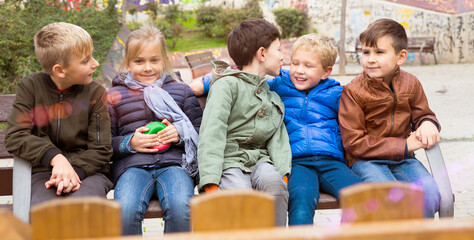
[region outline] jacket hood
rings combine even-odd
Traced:
[[[260,78],[259,76],[236,69],[230,66],[227,62],[220,60],[211,61],[212,66],[213,64],[212,76],[210,80],[211,85],[216,81],[224,77],[231,76],[237,77],[238,78],[253,85],[258,85],[263,81],[265,81],[265,78]]]

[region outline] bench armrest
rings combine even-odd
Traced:
[[[454,211],[454,197],[451,186],[448,174],[446,168],[441,150],[439,144],[436,144],[430,149],[425,150],[426,155],[429,163],[432,175],[438,186],[440,193],[441,197],[439,213],[439,217],[453,217]]]
[[[31,193],[31,163],[21,158],[14,156],[13,171],[13,212],[15,216],[27,223],[29,223],[29,216]]]

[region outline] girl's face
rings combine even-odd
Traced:
[[[142,50],[136,57],[129,61],[126,67],[128,71],[130,71],[135,80],[147,84],[151,84],[153,83],[162,76],[164,67],[163,57],[159,47],[152,44],[145,46]]]

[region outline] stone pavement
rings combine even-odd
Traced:
[[[470,64],[443,64],[423,66],[413,65],[403,66],[402,69],[411,73],[418,77],[423,86],[432,110],[436,113],[442,127],[441,136],[443,140],[440,144],[454,193],[456,198],[454,214],[454,218],[474,218],[474,182],[471,174],[474,174],[474,76],[472,72],[474,64]],[[317,210],[315,216],[315,225],[321,226],[340,224],[341,210]],[[163,219],[145,219],[143,226],[144,236],[163,234]],[[347,64],[346,69],[347,76],[337,76],[338,66],[335,66],[332,77],[345,85],[361,71],[362,67],[357,64]],[[417,152],[418,159],[428,167],[423,149]],[[176,69],[181,71],[183,79],[191,79],[191,74],[188,69]],[[0,161],[0,166],[11,166],[12,161]],[[11,197],[2,197],[0,202],[6,202],[11,201]]]

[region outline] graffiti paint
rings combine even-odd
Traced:
[[[435,52],[438,62],[443,63],[455,63],[474,62],[474,12],[454,15],[416,8],[402,4],[397,4],[403,1],[397,1],[396,5],[393,1],[383,1],[369,0],[365,1],[347,0],[346,33],[345,48],[352,52],[354,48],[356,40],[361,32],[373,21],[382,18],[388,18],[393,19],[403,25],[407,32],[408,37],[425,37],[434,36],[436,40],[435,45]],[[337,42],[340,35],[340,15],[341,1],[317,0],[308,0],[308,13],[311,18],[311,27],[316,29],[320,32],[334,38]],[[423,2],[424,4],[447,3],[454,1],[433,1],[420,0],[412,2]],[[429,55],[424,54],[427,63],[434,63],[434,59]],[[419,55],[413,55],[413,62],[419,62]],[[474,1],[468,2],[474,4]]]
[[[470,0],[387,0],[385,1],[395,2],[400,4],[404,4],[412,6],[431,10],[448,13],[463,13],[471,11],[474,11],[474,1]]]

